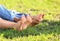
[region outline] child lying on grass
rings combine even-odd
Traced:
[[[38,24],[39,22],[43,20],[44,14],[40,14],[35,16],[32,16],[28,14],[17,12],[9,10],[7,10],[4,6],[0,5],[0,28],[6,28],[4,29],[11,28],[15,28],[15,29],[20,31],[26,29],[29,25],[33,24],[34,25]]]

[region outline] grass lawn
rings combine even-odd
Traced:
[[[0,29],[0,41],[60,41],[60,21],[54,21],[57,20],[56,17],[57,14],[60,14],[60,0],[29,0],[31,1],[27,0],[0,0],[0,4],[4,5],[5,6],[9,9],[14,10],[16,10],[20,12],[30,13],[31,15],[35,15],[40,13],[44,13],[45,14],[44,21],[39,24],[36,26],[29,26],[26,30],[20,31],[19,31],[12,29],[6,29],[8,30],[4,29]]]

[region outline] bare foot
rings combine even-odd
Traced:
[[[23,15],[20,20],[21,21],[19,21],[14,25],[14,29],[19,30],[19,31],[22,30],[22,25],[25,23],[26,19],[24,15]]]
[[[40,14],[35,16],[31,19],[33,19],[32,24],[32,25],[36,25],[37,24],[43,20],[44,14]]]
[[[32,18],[28,15],[26,17],[26,21],[25,22],[22,26],[22,29],[26,29],[32,22]]]

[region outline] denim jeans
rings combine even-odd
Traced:
[[[20,13],[15,11],[6,9],[3,5],[0,5],[0,18],[10,21],[14,21],[14,17],[18,18],[22,18],[20,17],[24,14],[25,16],[28,15],[24,13]]]

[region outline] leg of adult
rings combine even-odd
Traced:
[[[32,21],[31,17],[29,16],[27,16],[26,20],[24,16],[20,18],[22,19],[21,20],[17,22],[13,22],[5,20],[1,18],[0,19],[0,28],[6,29],[9,28],[14,28],[20,31],[21,30],[23,30],[27,28]]]
[[[16,23],[15,22],[11,22],[3,19],[1,17],[0,20],[0,28],[13,28],[13,27]]]
[[[13,22],[5,20],[1,18],[0,19],[0,28],[6,29],[9,28],[14,28],[18,30],[20,30],[20,26],[21,27],[23,26],[21,25],[23,21],[24,23],[26,21],[25,18],[26,17],[22,17],[20,21],[16,22]],[[22,19],[23,19],[24,20],[22,20]]]

